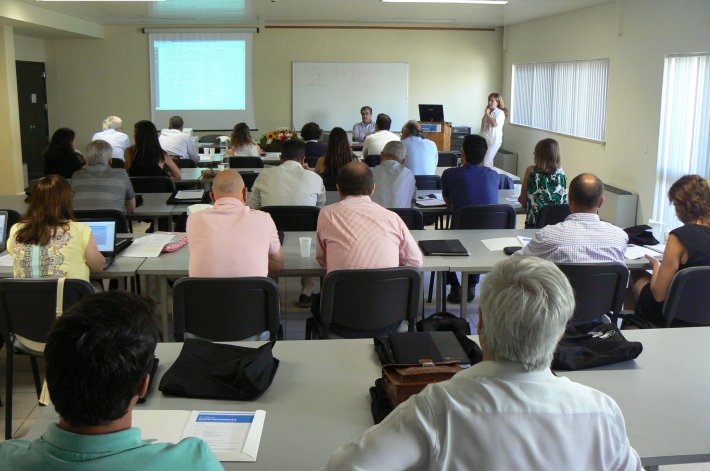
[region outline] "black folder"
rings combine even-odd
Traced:
[[[425,255],[452,256],[466,256],[470,255],[466,249],[458,239],[451,239],[447,240],[422,240],[418,242],[419,245]]]
[[[396,361],[402,364],[418,364],[420,359],[429,359],[435,362],[447,362],[470,363],[469,359],[455,335],[451,332],[438,332],[410,332],[394,333],[389,335],[389,342]]]

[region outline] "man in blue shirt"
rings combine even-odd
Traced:
[[[223,470],[222,466],[205,442],[191,437],[174,444],[157,443],[141,440],[139,428],[132,428],[132,411],[139,398],[146,394],[159,333],[154,321],[152,303],[131,293],[107,292],[90,296],[77,303],[58,320],[49,337],[45,348],[46,380],[52,401],[59,416],[59,423],[50,425],[42,437],[31,442],[17,439],[0,443],[0,469],[17,471],[47,469],[56,470],[170,470]]]
[[[498,204],[498,191],[500,178],[497,172],[488,167],[481,165],[487,151],[487,144],[485,139],[478,135],[468,135],[464,140],[461,151],[462,166],[446,169],[442,175],[442,195],[448,206],[455,210],[464,206]],[[448,281],[451,286],[451,290],[446,301],[453,303],[461,303],[460,284],[455,272],[448,272]],[[469,302],[473,300],[476,285],[479,279],[479,275],[469,275],[469,286],[467,296]]]

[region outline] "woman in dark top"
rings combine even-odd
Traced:
[[[658,326],[665,326],[665,320],[662,315],[663,304],[667,296],[671,281],[677,272],[685,268],[697,266],[710,266],[710,181],[698,175],[685,175],[678,180],[670,187],[668,195],[669,199],[674,206],[678,217],[684,225],[670,232],[661,263],[655,258],[647,256],[652,266],[652,277],[645,272],[634,277],[633,293],[638,300],[635,306],[636,315]],[[634,307],[625,305],[626,310]]]
[[[55,174],[60,175],[66,179],[70,179],[75,171],[81,169],[85,164],[83,157],[74,148],[75,131],[67,128],[60,128],[56,130],[51,139],[49,145],[44,152],[44,167],[45,175]]]
[[[350,162],[357,159],[351,150],[346,131],[343,128],[337,127],[330,132],[326,154],[318,160],[315,170],[322,178],[327,191],[336,191],[336,181],[339,170],[345,165]]]
[[[172,159],[167,157],[158,140],[158,132],[154,124],[151,121],[143,120],[136,123],[134,127],[134,135],[135,145],[127,148],[125,154],[126,164],[129,168],[129,175],[133,177],[136,176],[168,176],[176,180],[180,180],[180,172],[178,166]]]
[[[305,142],[305,159],[309,166],[313,166],[317,165],[317,160],[326,154],[327,150],[327,146],[319,141],[322,134],[322,131],[318,124],[314,122],[309,122],[302,127],[301,136]]]

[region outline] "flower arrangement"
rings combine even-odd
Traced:
[[[280,128],[269,132],[268,132],[261,137],[259,141],[259,145],[264,151],[271,152],[280,152],[282,148],[282,143],[289,140],[295,140],[301,142],[305,142],[296,131],[285,128]]]

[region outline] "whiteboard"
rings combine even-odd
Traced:
[[[392,131],[399,131],[408,120],[408,63],[339,63],[317,62],[294,62],[292,72],[293,85],[292,90],[293,98],[292,117],[294,129],[300,130],[304,124],[312,121],[318,123],[322,129],[329,131],[334,127],[341,127],[350,132],[354,124],[360,121],[360,108],[369,105],[373,110],[373,122],[379,113],[386,113],[392,120]]]

